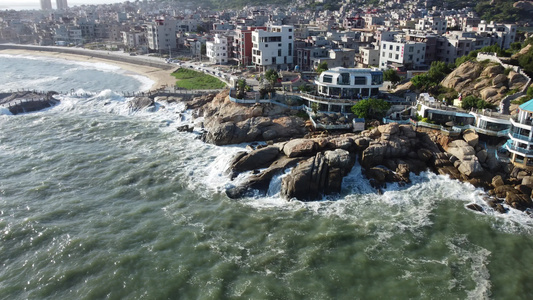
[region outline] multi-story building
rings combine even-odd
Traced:
[[[360,67],[367,68],[373,66],[378,66],[379,64],[379,54],[380,54],[378,49],[374,49],[374,47],[361,47],[360,49],[359,47],[359,52],[358,63]]]
[[[378,95],[379,93],[379,89],[383,84],[383,72],[378,69],[366,69],[344,68],[339,67],[330,69],[321,73],[315,82],[318,94],[323,96],[350,99],[365,98]]]
[[[68,7],[67,0],[56,0],[56,6],[58,10],[64,10],[68,9]]]
[[[379,95],[379,89],[383,84],[383,72],[378,69],[364,69],[342,68],[338,67],[322,72],[315,81],[318,93],[322,97],[317,97],[305,94],[302,94],[302,98],[308,101],[308,106],[312,107],[316,106],[319,111],[336,112],[349,112],[351,107],[360,99]]]
[[[402,40],[398,41],[382,41],[380,48],[380,63],[379,65],[381,69],[394,68],[398,68],[415,69],[425,64],[425,58],[426,44],[422,42],[416,42]]]
[[[41,9],[44,10],[52,10],[52,7],[51,0],[42,0],[40,1],[41,5]]]
[[[176,49],[177,45],[176,32],[176,21],[172,19],[157,19],[154,21],[146,24],[146,36],[149,50],[154,51],[170,51]]]
[[[442,34],[446,32],[447,28],[447,22],[445,18],[432,16],[430,17],[426,17],[422,19],[421,18],[415,26],[416,31],[417,30],[426,31],[432,31],[438,34]]]
[[[293,67],[294,47],[293,30],[293,26],[287,25],[277,25],[268,27],[267,31],[263,30],[257,30],[252,33],[252,63],[263,70],[270,69],[289,69]]]
[[[129,48],[134,49],[146,44],[146,38],[145,32],[132,30],[133,31],[122,31],[123,40],[123,44]]]
[[[511,119],[511,128],[509,134],[510,139],[506,145],[507,150],[511,153],[511,162],[516,166],[527,169],[533,169],[533,126],[532,122],[533,116],[533,98],[527,102],[519,106],[517,116]]]
[[[228,42],[227,38],[216,33],[213,41],[206,42],[206,55],[211,63],[216,64],[226,64],[228,61]]]
[[[513,24],[496,24],[492,21],[488,24],[482,20],[478,26],[477,32],[480,34],[488,34],[491,38],[491,44],[498,44],[502,49],[506,49],[510,48],[511,43],[515,41],[517,25]]]
[[[327,53],[327,57],[319,57],[311,58],[311,62],[314,68],[317,68],[321,63],[325,62],[328,64],[328,68],[342,67],[347,68],[351,68],[355,67],[355,49],[350,49],[344,48],[342,49],[330,49]]]
[[[266,27],[240,27],[235,30],[235,34],[233,39],[232,52],[232,59],[241,65],[247,66],[252,64],[252,45],[253,47],[252,38],[252,32],[256,30],[266,30]]]

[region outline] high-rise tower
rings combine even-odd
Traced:
[[[40,0],[41,5],[41,9],[44,10],[51,10],[52,8],[51,0]]]
[[[56,0],[57,9],[59,10],[63,10],[68,8],[67,0]]]

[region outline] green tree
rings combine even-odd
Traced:
[[[321,63],[317,66],[316,71],[318,74],[322,73],[324,71],[328,70],[328,66],[327,62],[323,62]]]
[[[371,98],[365,99],[358,102],[358,103],[351,107],[351,111],[359,118],[372,119],[379,119],[385,116],[386,112],[391,108],[391,104],[382,99]]]
[[[236,83],[237,87],[237,91],[236,98],[238,99],[242,99],[244,98],[247,85],[246,80],[244,79],[238,79]]]
[[[272,69],[270,69],[265,72],[265,79],[268,81],[269,85],[269,91],[273,91],[274,89],[275,84],[278,82],[279,77],[278,72]]]
[[[392,69],[388,69],[383,73],[384,79],[385,81],[389,81],[395,84],[401,81],[401,79],[396,70]]]
[[[412,78],[411,77],[411,82],[414,88],[419,91],[424,92],[431,88],[431,87],[435,85],[426,74],[421,74],[423,75],[417,75]]]

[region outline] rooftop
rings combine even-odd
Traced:
[[[520,105],[519,107],[521,110],[530,111],[528,112],[533,112],[533,99],[532,99],[528,101],[527,102]]]

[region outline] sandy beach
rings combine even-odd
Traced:
[[[103,63],[114,65],[133,73],[147,77],[154,81],[154,83],[151,88],[152,90],[164,87],[171,87],[175,85],[176,79],[170,75],[173,71],[172,69],[168,70],[160,68],[114,60],[115,55],[110,55],[108,59],[82,54],[73,54],[45,51],[40,51],[17,49],[6,49],[0,50],[0,54],[19,55],[34,56],[51,57],[61,59],[86,62]]]

